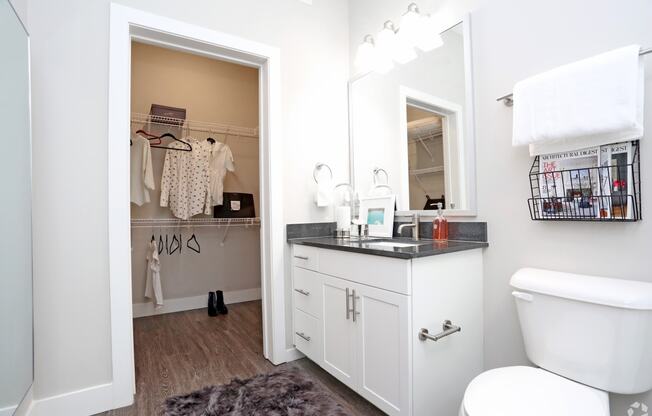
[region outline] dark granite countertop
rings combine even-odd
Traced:
[[[292,244],[298,244],[328,249],[404,259],[409,259],[449,253],[480,248],[488,247],[488,242],[462,241],[449,240],[445,241],[426,240],[424,239],[417,241],[407,238],[395,238],[389,239],[377,238],[373,238],[365,240],[351,239],[341,239],[330,237],[313,237],[309,238],[291,238],[287,241]],[[420,245],[407,247],[397,247],[379,246],[373,243],[390,242],[417,243]]]

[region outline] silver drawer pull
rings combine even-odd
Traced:
[[[296,336],[297,335],[306,341],[310,342],[311,338],[310,336],[306,336],[303,332],[295,332]]]
[[[428,329],[422,328],[419,333],[419,339],[422,341],[430,340],[437,341],[445,337],[449,336],[453,334],[461,331],[461,327],[452,324],[450,320],[444,320],[442,327],[442,332],[434,335],[429,334]]]
[[[295,258],[307,261],[308,259],[309,261],[309,257],[306,256],[294,255]]]
[[[311,292],[300,289],[295,288],[294,290],[299,293],[303,295],[308,296],[311,294],[309,293]]]

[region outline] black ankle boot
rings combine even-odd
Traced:
[[[211,316],[217,316],[218,312],[216,300],[217,297],[215,292],[209,292],[208,297],[208,315]]]
[[[228,309],[225,304],[224,302],[223,291],[219,290],[215,292],[216,294],[216,307],[217,311],[221,314],[228,314]]]

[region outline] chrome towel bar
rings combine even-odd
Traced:
[[[445,337],[449,336],[453,334],[461,331],[461,327],[452,324],[450,320],[445,320],[442,325],[442,332],[434,335],[429,334],[428,329],[422,328],[419,333],[419,339],[422,341],[430,340],[437,341]]]
[[[498,101],[503,101],[504,105],[509,107],[513,106],[514,101],[513,98],[513,94],[508,94],[500,97],[495,100]],[[643,56],[652,53],[652,48],[648,48],[646,49],[641,49],[639,53],[639,56]]]

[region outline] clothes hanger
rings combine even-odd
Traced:
[[[176,138],[173,134],[168,132],[169,133],[164,133],[163,135],[159,136],[159,139],[169,137],[176,141],[186,145],[188,147],[184,149],[182,148],[171,148],[173,147],[154,145],[150,147],[155,148],[160,148],[179,151],[191,151],[193,150],[191,144],[183,140]]]
[[[170,255],[174,253],[175,251],[180,250],[180,246],[181,246],[180,242],[176,235],[177,234],[174,234],[169,248],[169,253]],[[175,244],[176,242],[176,246],[174,246]]]
[[[191,237],[187,242],[186,246],[197,253],[201,253],[201,248],[199,243],[193,231],[193,233]],[[194,246],[190,244],[194,242]]]
[[[163,242],[163,237],[161,233],[159,236],[158,250],[158,254],[161,255],[163,251],[165,246]]]
[[[141,135],[151,142],[155,140],[159,141],[153,144],[158,145],[162,143],[159,136],[146,132],[145,130],[140,129],[136,131],[136,134],[140,134]]]

